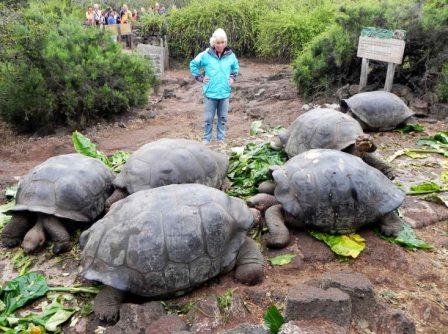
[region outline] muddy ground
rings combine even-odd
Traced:
[[[186,296],[173,300],[171,303],[180,305],[201,300],[212,294],[221,295],[230,289],[243,298],[245,311],[238,316],[228,315],[222,318],[212,332],[233,327],[243,322],[261,323],[263,314],[272,301],[282,306],[286,290],[295,284],[318,276],[327,270],[340,269],[357,271],[365,274],[374,285],[376,293],[385,303],[405,311],[415,322],[418,333],[446,333],[448,326],[448,211],[445,207],[409,197],[402,210],[408,221],[415,227],[418,237],[436,246],[433,252],[409,251],[381,239],[370,230],[361,231],[361,235],[366,239],[366,250],[355,260],[343,260],[334,256],[324,245],[299,231],[294,232],[290,247],[280,251],[263,250],[266,258],[283,253],[295,253],[298,257],[290,264],[275,268],[266,263],[265,280],[260,286],[248,287],[235,282],[231,273],[215,279]],[[101,150],[112,154],[116,149],[133,151],[143,144],[164,137],[180,137],[200,140],[202,133],[202,97],[199,83],[194,83],[186,69],[175,69],[167,72],[157,94],[152,95],[147,108],[133,111],[111,122],[101,122],[82,132],[96,142]],[[241,63],[241,75],[235,84],[228,124],[228,143],[215,149],[227,151],[233,146],[239,146],[250,140],[248,133],[252,120],[261,119],[265,128],[281,125],[286,126],[302,112],[303,105],[290,81],[291,72],[289,66],[257,63],[245,59]],[[0,192],[2,196],[6,187],[12,185],[32,167],[54,155],[73,152],[69,129],[59,128],[54,135],[42,137],[17,135],[0,122]],[[51,284],[68,285],[83,281],[78,276],[79,252],[76,247],[71,253],[55,258],[46,250],[32,258],[33,263],[30,269],[44,271]],[[448,169],[448,159],[435,155],[423,159],[397,158],[393,163],[397,172],[396,184],[406,189],[412,184],[426,179],[437,179],[443,169]],[[399,149],[414,146],[418,138],[448,129],[445,123],[421,118],[420,122],[426,129],[424,134],[402,134],[398,132],[378,133],[373,135],[379,147],[378,153],[383,157],[388,157]],[[0,284],[18,275],[12,263],[11,258],[16,250],[2,249]],[[76,332],[91,332],[99,323],[91,316],[86,320],[78,322]],[[350,330],[354,333],[367,332],[360,324],[353,323]],[[74,331],[75,327],[66,327],[66,331]]]

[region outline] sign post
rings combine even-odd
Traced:
[[[384,89],[386,91],[390,91],[392,87],[393,79],[396,65],[402,63],[403,56],[405,45],[404,39],[405,37],[405,31],[401,30],[395,30],[395,31],[369,27],[362,30],[359,39],[357,56],[362,58],[362,63],[360,81],[360,90],[367,85],[368,70],[369,64],[369,59],[381,61],[388,63],[386,78]]]

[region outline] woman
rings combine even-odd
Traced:
[[[90,26],[92,26],[94,23],[94,16],[93,7],[91,6],[89,6],[86,12],[86,18],[85,25]]]
[[[229,99],[231,92],[231,87],[238,74],[239,68],[238,60],[233,52],[227,45],[227,37],[225,31],[219,28],[215,31],[210,39],[210,47],[195,57],[190,63],[190,70],[197,80],[203,83],[203,88],[205,112],[205,121],[203,142],[209,144],[212,138],[212,131],[215,114],[217,114],[217,142],[223,142],[225,138],[226,126],[229,104]],[[204,74],[200,73],[203,68]]]

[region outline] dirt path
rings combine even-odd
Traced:
[[[201,84],[194,81],[187,70],[168,71],[159,90],[159,96],[151,96],[149,106],[145,109],[135,111],[110,124],[103,122],[82,132],[96,142],[101,150],[110,153],[118,149],[132,151],[144,144],[163,137],[180,137],[200,140],[202,135],[203,115]],[[259,64],[245,59],[241,63],[241,74],[235,84],[228,124],[228,143],[232,145],[248,134],[250,123],[255,119],[263,118],[266,125],[286,125],[297,116],[301,105],[289,80],[288,66]],[[14,177],[26,174],[29,169],[52,156],[73,152],[70,135],[68,129],[59,129],[56,135],[41,137],[17,136],[7,129],[4,124],[0,125],[0,192],[7,185],[15,182]]]
[[[234,282],[232,273],[215,279],[186,296],[173,301],[179,304],[201,300],[212,294],[220,295],[233,288],[243,299],[246,311],[243,319],[230,316],[219,324],[219,329],[230,328],[242,322],[260,323],[264,312],[272,302],[283,304],[286,290],[295,284],[317,276],[328,270],[351,270],[363,273],[371,280],[380,299],[391,306],[402,309],[415,321],[418,333],[443,333],[448,326],[448,229],[447,222],[434,222],[448,217],[447,210],[441,206],[431,205],[431,215],[426,206],[419,210],[423,202],[408,198],[404,210],[407,214],[414,209],[414,217],[417,222],[427,226],[417,230],[418,236],[436,246],[435,252],[409,251],[380,239],[370,231],[361,232],[367,243],[366,249],[357,260],[342,260],[335,257],[324,245],[300,232],[294,232],[292,242],[288,248],[281,251],[263,250],[266,258],[282,253],[293,253],[298,255],[292,264],[280,267],[266,266],[266,280],[261,286],[246,287]],[[151,96],[148,108],[135,111],[110,124],[103,122],[82,132],[97,143],[100,149],[109,154],[118,149],[133,151],[143,144],[162,137],[179,137],[201,139],[202,132],[203,110],[200,84],[194,82],[187,70],[173,70],[168,72],[157,96]],[[241,144],[246,140],[251,122],[256,119],[262,119],[265,126],[287,125],[300,114],[301,103],[290,81],[290,71],[287,66],[262,64],[243,59],[241,63],[241,75],[235,85],[228,125],[228,147]],[[13,177],[23,175],[32,167],[54,155],[73,152],[70,135],[67,129],[59,129],[56,135],[40,138],[15,135],[0,123],[0,193],[4,193],[5,186],[18,182]],[[65,256],[53,259],[47,250],[33,258],[32,270],[44,270],[52,284],[72,284],[78,277],[79,252],[75,250]],[[405,157],[397,159],[394,163],[398,171],[397,183],[403,183],[406,187],[413,182],[438,175],[446,162],[442,157],[432,156],[426,159],[418,160]],[[400,148],[412,146],[419,136],[413,135],[402,135],[396,132],[375,134],[381,156],[388,156]],[[0,260],[0,284],[18,274],[8,257]],[[427,135],[443,129],[447,126],[442,123],[425,124]],[[369,333],[355,323],[351,328],[351,333]],[[7,254],[5,249],[0,248],[3,255]]]

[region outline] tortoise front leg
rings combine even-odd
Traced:
[[[238,255],[236,261],[236,265],[235,278],[244,284],[251,285],[257,284],[263,281],[264,276],[263,271],[264,261],[263,256],[258,246],[254,240],[246,236],[246,240],[241,247]]]
[[[386,162],[376,157],[372,154],[370,153],[366,153],[362,158],[364,162],[380,171],[387,177],[391,180],[392,180],[396,177],[394,175],[392,166],[390,165]]]
[[[38,220],[34,226],[27,232],[24,238],[22,243],[22,247],[27,254],[31,253],[40,248],[43,246],[46,240],[44,227],[42,221]]]
[[[32,228],[33,224],[31,217],[23,214],[13,214],[11,220],[3,229],[1,237],[1,241],[3,246],[8,248],[12,248],[18,246],[21,242],[28,231]]]
[[[60,221],[58,217],[46,215],[38,215],[38,222],[41,221],[45,229],[54,243],[53,249],[53,253],[57,255],[71,250],[70,236],[67,230]]]
[[[276,205],[267,209],[265,213],[265,219],[269,232],[266,238],[266,245],[271,248],[282,248],[286,246],[289,242],[290,236],[289,231],[285,225],[283,214],[282,205]]]
[[[276,184],[274,181],[266,180],[268,181],[264,181],[259,184],[258,189],[259,193],[264,193],[272,195],[274,195]]]
[[[119,317],[119,310],[122,303],[126,294],[125,292],[114,288],[109,286],[105,286],[98,294],[94,300],[94,313],[100,320],[108,322],[116,322]]]
[[[268,208],[274,205],[280,204],[278,200],[272,195],[264,193],[260,193],[250,197],[247,201],[247,205],[250,207],[255,208],[258,210],[263,212]]]
[[[380,219],[380,227],[381,233],[387,236],[397,237],[398,235],[402,230],[404,226],[405,222],[402,218],[399,217],[396,211],[390,212],[392,213],[387,214]]]

